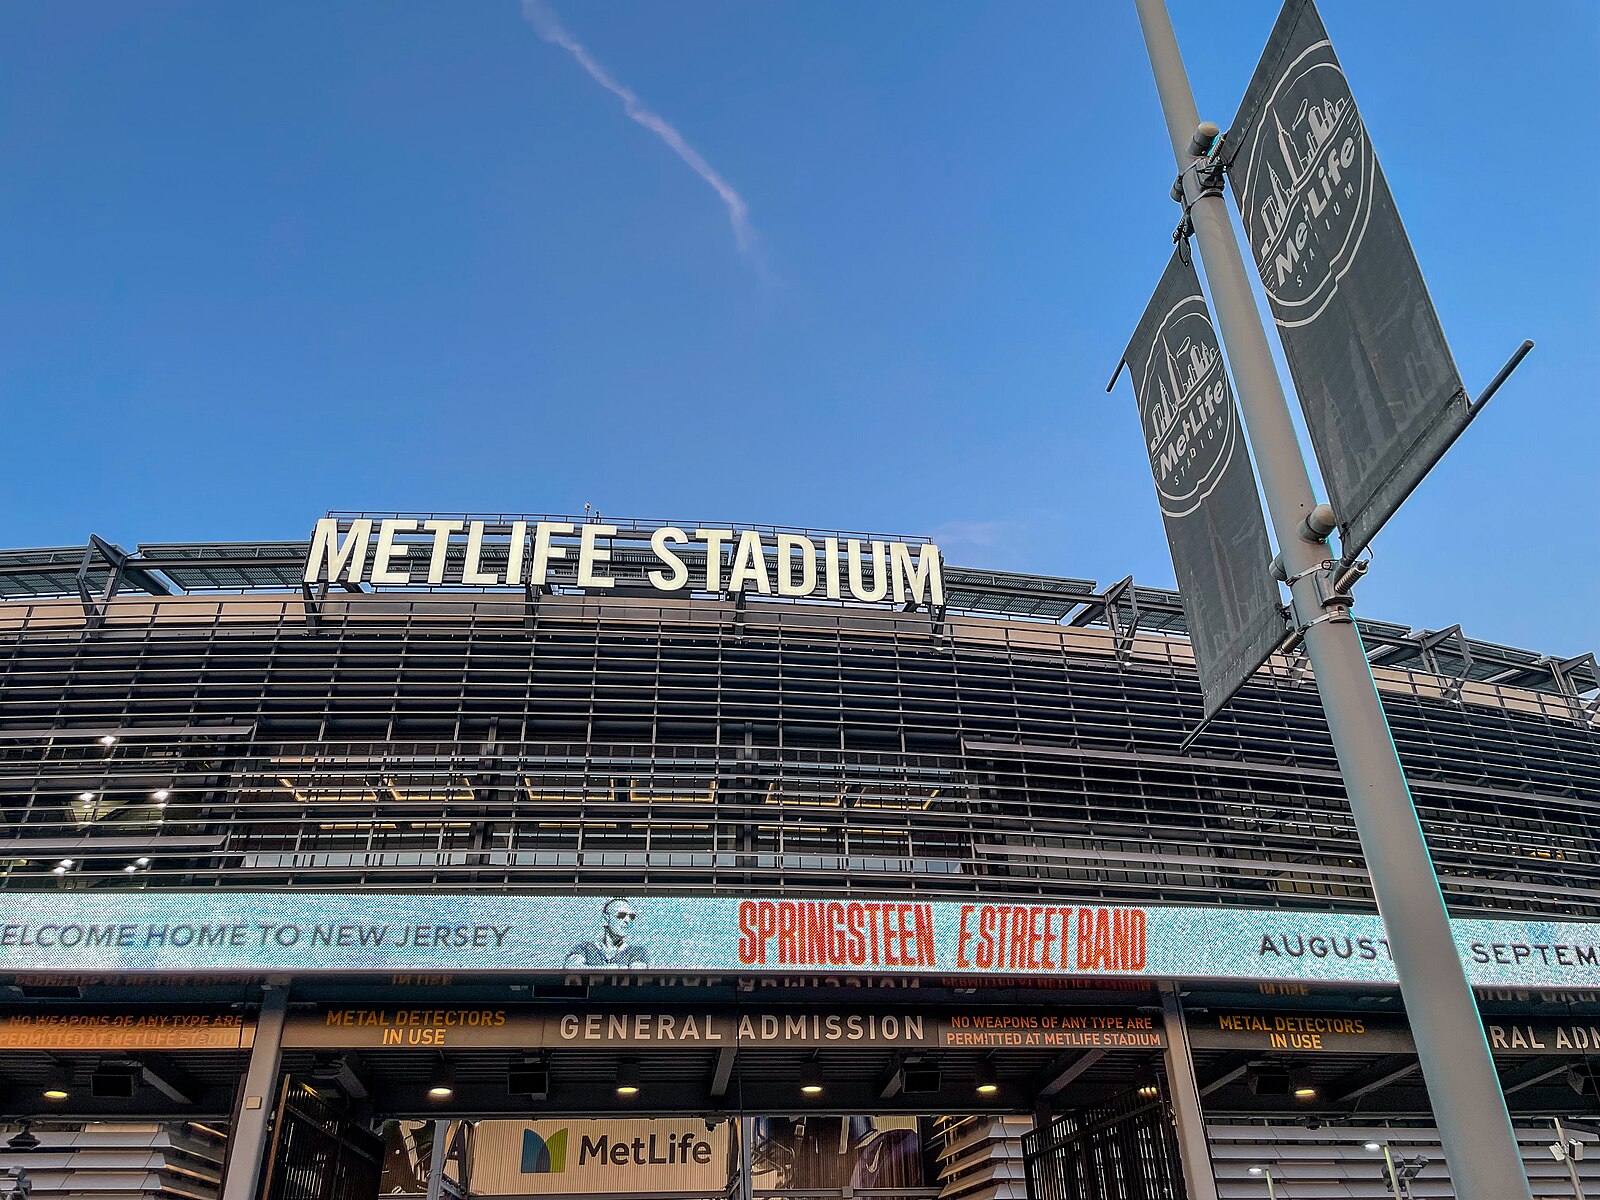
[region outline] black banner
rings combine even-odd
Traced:
[[[1468,420],[1469,402],[1387,184],[1319,15],[1310,0],[1287,0],[1222,148],[1251,249],[1268,296],[1341,533],[1341,551],[1349,559],[1366,546]]]
[[[1283,639],[1286,632],[1278,587],[1270,574],[1271,550],[1241,423],[1210,315],[1191,262],[1180,252],[1173,255],[1122,359],[1129,368],[1204,698],[1206,719],[1215,714]]]

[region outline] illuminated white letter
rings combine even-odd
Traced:
[[[926,602],[935,608],[944,604],[940,552],[935,545],[920,546],[914,567],[910,548],[903,543],[896,542],[889,545],[895,603],[903,603],[909,598],[914,605]]]
[[[465,586],[492,586],[499,583],[498,574],[491,572],[483,572],[480,567],[484,526],[483,521],[472,521],[468,527],[468,539],[461,581]]]
[[[652,585],[659,590],[670,591],[680,590],[688,582],[688,569],[681,556],[670,548],[669,543],[683,544],[689,540],[687,532],[675,527],[665,527],[654,531],[651,540],[652,550],[667,567],[668,571],[650,571],[648,577]]]
[[[741,534],[731,568],[728,586],[730,592],[742,591],[748,579],[754,579],[760,594],[771,594],[772,588],[767,569],[763,545],[759,533],[748,530]]]
[[[517,520],[512,522],[505,581],[510,587],[520,584],[527,537],[526,521]]]
[[[596,537],[613,537],[618,531],[617,526],[589,523],[581,525],[577,583],[582,588],[610,588],[615,586],[615,579],[609,576],[597,575],[594,570],[596,564],[607,562],[612,558],[612,550],[600,550],[595,546]]]
[[[866,602],[882,601],[888,594],[888,574],[884,543],[875,541],[871,542],[873,587],[869,592],[863,578],[863,568],[860,541],[851,538],[847,542],[848,571],[850,590],[856,599]]]
[[[576,530],[571,523],[554,523],[538,522],[535,529],[534,546],[529,581],[532,586],[539,587],[545,584],[551,560],[565,558],[568,554],[564,547],[551,545],[551,538],[557,534],[570,535]]]
[[[839,550],[837,538],[827,536],[824,540],[824,559],[826,595],[829,599],[838,600],[842,598],[840,576]]]
[[[452,520],[430,519],[422,523],[422,528],[434,534],[430,557],[427,582],[432,585],[440,585],[443,581],[448,542],[451,534],[460,532],[463,527],[461,522]]]
[[[705,587],[708,592],[721,592],[722,545],[733,538],[734,533],[733,529],[696,529],[695,538],[707,542]]]
[[[339,544],[337,520],[333,518],[319,519],[315,527],[303,581],[307,583],[336,581],[341,573],[348,571],[348,582],[360,583],[373,524],[370,519],[354,519],[344,542]]]
[[[391,560],[406,558],[409,546],[395,543],[394,538],[397,533],[415,531],[417,523],[413,520],[399,519],[383,519],[380,524],[380,531],[374,555],[371,582],[376,585],[381,584],[406,585],[410,580],[409,567],[403,566],[397,570],[390,570]]]
[[[777,567],[777,590],[781,596],[808,596],[816,589],[816,544],[802,536],[780,533],[777,537],[778,562]],[[794,566],[797,560],[800,568],[799,580],[794,579]],[[798,550],[798,561],[795,554]]]

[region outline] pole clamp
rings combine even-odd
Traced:
[[[1175,180],[1170,193],[1173,200],[1183,206],[1186,214],[1196,200],[1211,196],[1221,196],[1225,190],[1226,165],[1220,153],[1226,136],[1219,134],[1206,146],[1202,147],[1204,154],[1198,154],[1180,172]]]
[[[1214,133],[1216,126],[1204,122],[1191,143],[1190,150],[1196,157],[1178,174],[1170,191],[1171,198],[1182,207],[1183,215],[1171,239],[1176,243],[1186,243],[1193,233],[1192,207],[1199,199],[1223,195],[1225,188],[1225,164],[1220,154],[1225,135]]]
[[[1330,621],[1352,622],[1350,610],[1354,602],[1353,595],[1337,587],[1333,575],[1334,562],[1329,560],[1295,577],[1295,581],[1311,576],[1314,585],[1315,601],[1318,611],[1310,614],[1301,611],[1300,599],[1292,595],[1290,609],[1297,631],[1301,633],[1315,625]]]

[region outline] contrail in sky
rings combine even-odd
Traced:
[[[754,232],[749,222],[748,205],[738,193],[671,124],[641,103],[637,95],[610,75],[564,27],[552,9],[542,0],[522,0],[523,17],[544,40],[567,51],[593,80],[620,100],[627,116],[656,135],[716,192],[727,208],[738,246],[742,254],[750,255],[754,248]]]

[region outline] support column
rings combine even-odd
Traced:
[[[753,1200],[753,1142],[754,1118],[742,1114],[738,1119],[740,1173],[738,1195],[743,1200]]]
[[[1168,1094],[1172,1109],[1185,1185],[1189,1200],[1219,1200],[1204,1124],[1200,1095],[1193,1068],[1193,1061],[1181,1004],[1175,985],[1163,983],[1161,990],[1164,1030],[1167,1044],[1163,1054]]]
[[[444,1177],[446,1161],[449,1155],[451,1124],[450,1120],[436,1120],[434,1124],[433,1142],[430,1157],[430,1167],[427,1185],[426,1200],[441,1200],[444,1188]]]
[[[264,990],[252,1048],[229,1140],[229,1147],[219,1200],[256,1200],[260,1172],[266,1149],[269,1119],[274,1107],[284,1027],[288,1002],[287,984],[270,984]]]

